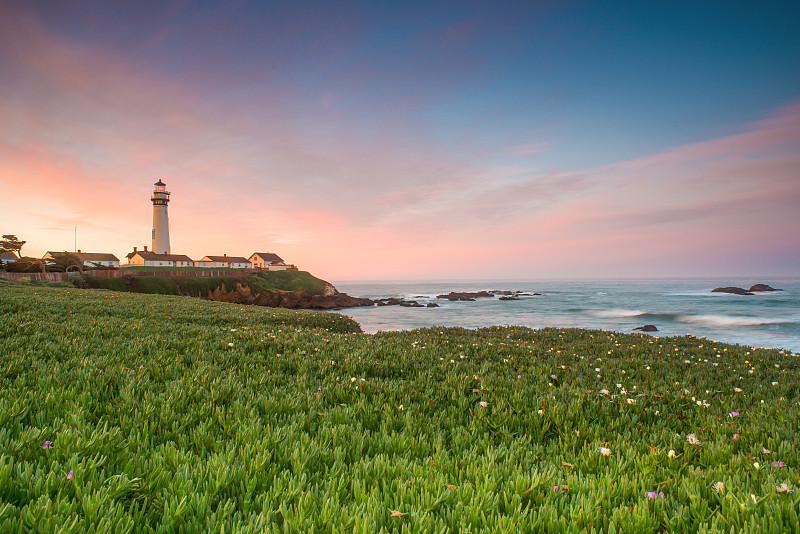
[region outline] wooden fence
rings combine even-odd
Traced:
[[[247,276],[255,270],[231,271],[162,271],[134,270],[126,269],[124,270],[86,270],[84,274],[100,278],[122,278],[126,276],[159,276],[180,278],[187,277],[210,277],[215,276],[238,277]],[[70,277],[81,274],[77,272],[61,273],[20,273],[4,272],[0,271],[0,278],[12,280],[17,280],[24,279],[42,281],[59,282],[68,281]]]

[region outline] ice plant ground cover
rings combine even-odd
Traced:
[[[500,327],[476,330],[441,328],[365,335],[351,319],[339,315],[260,308],[168,296],[0,285],[0,532],[608,532],[799,532],[800,358],[790,353],[721,344],[693,337],[661,338],[583,330]]]

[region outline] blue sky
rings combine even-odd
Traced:
[[[160,177],[173,189],[173,243],[191,256],[277,248],[313,269],[357,277],[483,276],[478,258],[497,257],[509,278],[539,268],[542,275],[645,275],[671,257],[702,252],[679,242],[684,228],[662,213],[700,213],[716,194],[723,205],[771,190],[779,197],[782,219],[768,202],[755,202],[765,213],[719,213],[694,220],[696,235],[724,242],[723,248],[700,258],[700,267],[673,262],[663,274],[705,275],[738,265],[739,271],[796,273],[800,252],[785,227],[798,227],[799,176],[791,171],[798,145],[794,123],[800,88],[800,5],[796,2],[435,2],[209,2],[55,3],[9,2],[0,7],[0,114],[10,126],[0,137],[0,154],[7,162],[0,180],[9,219],[2,233],[29,234],[42,250],[66,248],[64,236],[38,221],[39,204],[57,212],[64,227],[82,226],[87,246],[123,253],[149,236],[148,189]],[[624,244],[646,237],[620,225],[586,244],[586,229],[574,222],[578,213],[622,221],[654,221],[651,234],[662,240],[664,253]],[[25,189],[26,180],[39,184],[91,184],[109,193],[108,209],[128,219],[116,226],[96,224],[75,186],[43,188],[38,196]],[[783,237],[762,247],[763,264],[743,257],[723,228]],[[595,263],[561,251],[569,265],[541,261],[542,253],[570,245],[606,252]],[[386,270],[408,256],[429,258],[427,265]],[[265,219],[232,240],[224,236],[248,223],[253,212]],[[393,244],[377,258],[362,251],[377,242]],[[203,213],[213,212],[216,226],[202,227]],[[141,195],[134,209],[123,208],[131,195]],[[214,244],[191,234],[199,225]],[[338,256],[358,262],[359,268],[346,267]]]

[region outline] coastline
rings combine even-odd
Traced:
[[[646,324],[654,324],[659,330],[648,334],[655,337],[691,335],[712,340],[755,347],[777,348],[800,353],[800,278],[671,278],[624,280],[551,279],[535,281],[513,280],[403,281],[335,281],[337,289],[350,295],[375,299],[392,297],[418,300],[420,308],[402,308],[398,306],[374,307],[337,310],[359,322],[365,332],[392,331],[438,326],[458,326],[468,328],[515,325],[537,329],[548,327],[571,327],[628,333]],[[453,302],[434,298],[440,294],[455,291],[479,291],[483,290],[507,290],[541,294],[510,302],[497,299],[478,299],[474,302]],[[751,296],[711,293],[715,287],[734,285],[748,287],[759,282],[764,282],[785,291]],[[439,304],[434,308],[425,307],[430,301]]]

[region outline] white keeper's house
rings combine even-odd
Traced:
[[[56,255],[65,253],[70,254],[78,258],[84,267],[100,266],[113,267],[120,267],[120,261],[114,254],[108,253],[87,253],[80,250],[74,253],[68,252],[61,252],[49,251],[44,255],[42,259],[47,260],[54,260]]]
[[[126,255],[129,265],[152,266],[187,267],[192,267],[196,264],[192,259],[185,255],[169,254],[159,254],[147,251],[146,245],[143,251],[138,251],[135,246],[133,252]]]
[[[195,261],[195,266],[200,267],[212,267],[235,268],[240,269],[252,267],[251,263],[245,257],[228,256],[225,254],[221,256],[204,256],[201,260]]]

